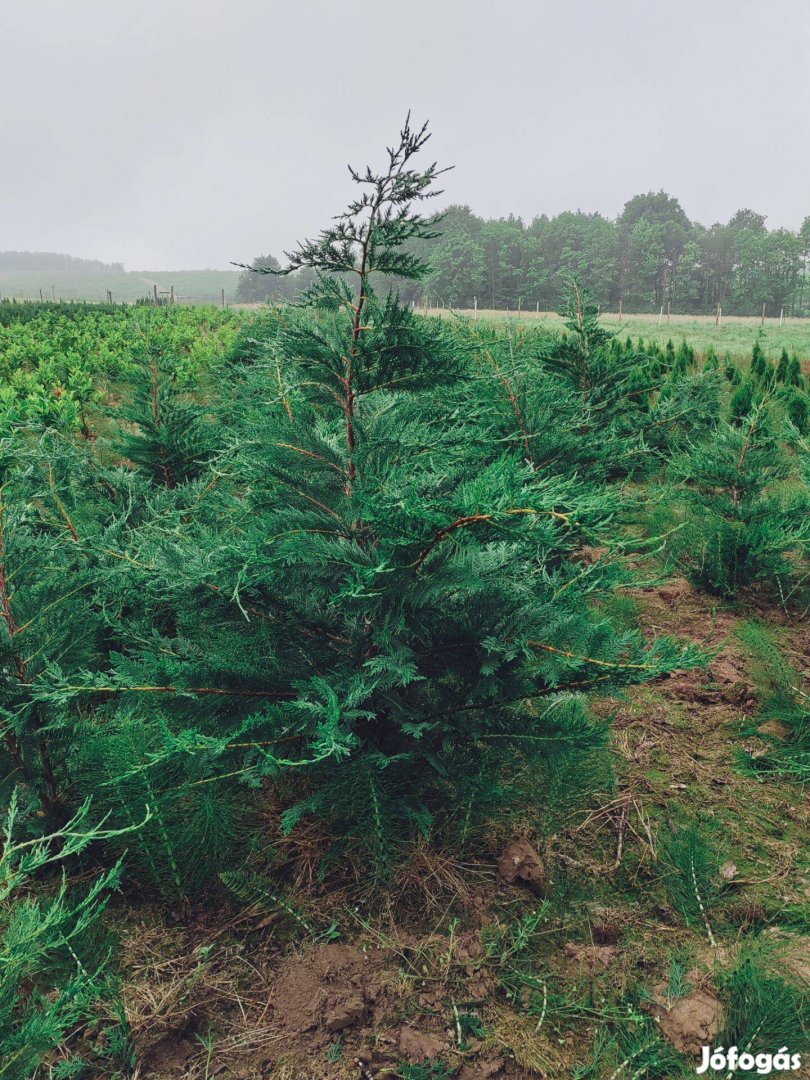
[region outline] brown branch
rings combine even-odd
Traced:
[[[526,454],[533,465],[535,464],[530,444],[530,435],[516,395],[507,376],[503,373],[489,350],[484,353],[506,391],[520,428]]]
[[[314,452],[293,445],[285,442],[277,442],[275,445],[281,448],[289,449],[304,456],[312,458],[318,461],[344,476],[349,476],[348,472],[339,466],[320,455]],[[349,472],[351,471],[351,464]]]
[[[285,395],[281,375],[280,365],[276,364],[276,368],[277,378],[281,399],[289,420],[294,422],[294,417],[291,408]]]
[[[413,565],[418,572],[429,554],[436,546],[458,529],[480,522],[488,522],[496,519],[499,515],[495,513],[487,513],[464,516],[436,532],[433,539],[420,553]],[[502,512],[507,515],[548,515],[570,526],[570,519],[567,513],[550,510],[538,510],[531,508],[513,508]]]
[[[526,643],[531,646],[566,658],[617,670],[654,670],[654,665],[610,662],[572,653],[538,641],[530,640]]]
[[[48,466],[48,475],[49,487],[54,502],[65,520],[66,526],[73,540],[78,541],[79,537],[65,505],[60,498],[56,490],[52,466]]]

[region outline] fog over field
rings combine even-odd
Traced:
[[[805,0],[777,0],[766,7],[748,0],[687,0],[675,7],[636,0],[575,0],[565,5],[519,0],[495,6],[476,0],[413,1],[405,6],[358,0],[348,8],[321,0],[285,3],[262,0],[121,0],[113,5],[99,0],[5,0],[2,13],[3,62],[0,71],[2,169],[2,249],[62,251],[126,264],[127,269],[227,268],[230,260],[248,260],[261,251],[282,252],[342,206],[351,188],[333,162],[375,160],[408,108],[431,119],[443,159],[457,166],[446,178],[444,202],[467,203],[487,218],[516,212],[525,218],[579,208],[615,217],[632,193],[663,188],[679,198],[689,218],[710,224],[745,206],[767,215],[769,227],[797,228],[807,213],[810,18]]]

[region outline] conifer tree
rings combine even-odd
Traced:
[[[22,810],[27,816],[43,812],[56,822],[64,819],[66,765],[64,747],[70,745],[70,722],[38,696],[38,680],[58,661],[64,670],[96,663],[101,625],[91,605],[76,601],[92,591],[92,570],[79,549],[77,528],[84,524],[81,506],[86,503],[87,489],[82,489],[80,469],[72,467],[83,453],[57,431],[47,431],[35,440],[18,431],[0,450],[0,682],[4,749],[7,756],[3,794],[9,796],[9,785],[22,785],[26,796]]]
[[[291,831],[305,814],[316,814],[333,829],[335,857],[348,848],[365,848],[377,868],[391,865],[409,838],[473,825],[499,806],[515,807],[527,778],[554,777],[547,790],[585,792],[606,729],[589,714],[585,692],[610,691],[701,660],[696,651],[615,628],[594,603],[618,575],[609,558],[593,563],[587,549],[606,541],[616,496],[593,477],[577,476],[576,464],[543,450],[536,416],[529,418],[496,370],[483,377],[476,348],[450,327],[416,315],[383,287],[387,278],[419,278],[425,268],[407,244],[434,231],[435,222],[418,211],[440,170],[413,166],[429,135],[406,124],[382,171],[351,172],[362,192],[333,226],[292,253],[287,269],[311,269],[318,275],[301,308],[289,310],[249,365],[231,365],[216,392],[224,452],[215,481],[152,482],[119,465],[108,471],[98,519],[111,522],[103,532],[80,537],[79,548],[94,571],[96,609],[104,625],[106,655],[79,671],[53,666],[38,679],[37,699],[74,722],[73,777],[78,790],[103,792],[98,809],[118,828],[128,827],[145,801],[153,814],[141,845],[131,839],[133,872],[171,896],[208,884],[247,853],[245,794],[269,784]],[[546,385],[565,403],[576,431],[604,413],[617,430],[639,390],[606,369],[607,338],[585,305],[573,313],[572,339],[544,359]],[[493,432],[493,411],[509,425],[509,439]]]
[[[171,488],[200,475],[214,451],[214,441],[210,423],[206,422],[202,407],[177,385],[177,366],[147,343],[148,365],[137,374],[133,391],[122,408],[115,413],[119,431],[112,444],[116,453],[134,464],[155,482]]]
[[[789,367],[789,357],[786,349],[784,347],[781,352],[775,375],[776,382],[784,384],[787,380]]]
[[[686,507],[686,526],[679,543],[679,559],[694,579],[709,591],[730,597],[737,596],[741,590],[758,582],[769,585],[784,593],[793,572],[790,554],[802,551],[810,538],[806,496],[792,494],[783,482],[796,475],[797,464],[773,398],[767,395],[754,402],[746,412],[718,425],[711,438],[672,462],[673,473],[681,481]]]
[[[767,359],[758,339],[756,339],[752,351],[752,357],[750,367],[750,372],[753,378],[760,382],[766,375],[768,364]]]
[[[553,374],[570,396],[572,406],[581,414],[578,425],[573,418],[560,422],[566,410],[557,411],[556,426],[567,438],[566,455],[569,462],[594,479],[619,476],[655,469],[658,463],[689,436],[703,430],[716,416],[719,405],[716,379],[710,374],[688,375],[693,356],[690,350],[681,353],[682,363],[676,361],[674,349],[667,350],[661,363],[656,353],[639,339],[638,351],[629,352],[612,349],[614,337],[600,322],[598,309],[588,289],[573,278],[563,314],[566,335],[551,339],[538,353],[544,369]],[[536,392],[552,411],[553,389],[538,386]]]
[[[804,389],[805,385],[805,381],[802,373],[801,364],[797,356],[794,354],[791,359],[788,368],[786,379],[787,383],[800,389]]]

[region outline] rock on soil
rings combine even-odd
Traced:
[[[511,842],[504,850],[498,860],[498,869],[503,879],[509,883],[523,883],[538,895],[545,895],[548,888],[548,879],[544,863],[540,855],[526,840],[520,839]]]
[[[489,1059],[473,1064],[465,1064],[457,1076],[457,1080],[489,1080],[503,1076],[503,1063],[501,1059]]]

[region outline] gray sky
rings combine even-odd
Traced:
[[[710,225],[745,205],[767,215],[769,225],[795,228],[810,211],[810,2],[800,0],[482,0],[0,0],[0,249],[53,250],[123,262],[129,270],[219,267],[291,246],[343,207],[351,188],[344,165],[380,161],[380,150],[394,138],[407,109],[432,125],[431,155],[457,168],[445,178],[444,202],[465,202],[483,216],[552,214],[578,208],[614,216],[634,193],[662,187],[679,198],[689,216]]]

